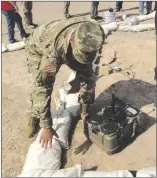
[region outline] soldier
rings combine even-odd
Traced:
[[[27,129],[29,136],[29,138],[32,137],[36,134],[40,119],[40,127],[44,129],[41,135],[41,141],[43,146],[47,147],[48,140],[51,143],[52,138],[55,132],[52,128],[52,121],[50,109],[51,98],[51,94],[53,90],[53,86],[55,81],[55,77],[58,71],[62,64],[66,64],[68,66],[73,70],[76,71],[76,77],[80,82],[80,90],[79,101],[81,109],[81,117],[84,119],[88,117],[88,108],[90,104],[93,104],[95,96],[95,75],[92,68],[92,63],[98,51],[102,47],[104,40],[104,35],[103,30],[99,24],[94,21],[91,21],[87,19],[74,18],[72,19],[56,21],[50,23],[39,27],[32,33],[30,37],[26,42],[26,52],[28,56],[27,60],[29,69],[32,75],[34,81],[32,90],[30,96],[30,102],[27,120],[28,122]]]
[[[33,29],[39,25],[33,24],[32,15],[32,10],[33,2],[31,1],[24,1],[20,3],[22,3],[22,12],[23,16],[22,14],[23,20],[24,28],[28,30],[29,29]]]
[[[99,1],[93,1],[91,5],[91,18],[97,20],[95,19],[102,18],[98,16],[98,9]]]
[[[69,13],[70,1],[66,1],[65,3],[64,1],[64,5],[63,12],[64,16],[66,19],[71,17],[71,15]]]

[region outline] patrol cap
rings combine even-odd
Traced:
[[[75,32],[74,37],[73,54],[76,60],[81,63],[83,64],[87,64],[92,63],[95,58],[97,52],[102,45],[104,40],[104,34],[103,30],[99,24],[95,22],[89,21],[90,22],[86,22],[79,24]]]

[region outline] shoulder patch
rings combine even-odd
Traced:
[[[54,65],[47,65],[46,67],[45,65],[44,72],[45,72],[51,75],[55,75],[56,73],[56,66]]]

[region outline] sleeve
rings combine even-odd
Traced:
[[[88,67],[78,74],[78,76],[81,82],[79,98],[79,103],[86,105],[89,105],[94,103],[95,97],[95,92],[96,80],[96,76],[93,70],[92,65],[88,65]]]
[[[55,57],[51,58],[44,56],[43,56],[40,64],[39,71],[38,75],[35,80],[35,98],[36,96],[35,102],[36,106],[35,106],[38,113],[38,115],[40,118],[40,127],[43,128],[48,128],[52,127],[51,108],[51,94],[53,90],[53,86],[55,81],[55,77],[60,67],[60,65],[55,62],[57,61]]]

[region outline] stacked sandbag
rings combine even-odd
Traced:
[[[2,53],[5,52],[9,52],[19,50],[25,48],[25,44],[26,45],[24,41],[19,41],[21,42],[18,42],[10,44],[7,45],[3,43],[2,46]]]
[[[139,19],[135,16],[130,16],[132,17],[128,17],[124,20],[123,25],[126,26],[132,26],[140,24],[139,23]]]
[[[143,15],[135,16],[138,18],[139,22],[151,19],[154,19],[155,17],[155,11],[147,15]]]
[[[65,83],[63,87],[60,89],[59,90],[60,97],[57,105],[61,107],[65,107],[63,108],[70,113],[71,117],[78,116],[79,114],[80,109],[80,105],[78,101],[79,93],[80,92],[74,93],[68,93],[71,89],[71,85],[69,83],[74,80],[75,80],[76,76],[76,72],[74,71],[73,70],[70,74],[70,75],[68,79]]]
[[[57,133],[59,137],[60,138],[55,138],[57,137],[53,136],[52,143],[52,147],[48,147],[47,149],[43,148],[39,142],[42,129],[40,131],[37,136],[36,140],[30,145],[26,158],[25,163],[23,167],[22,172],[20,176],[23,177],[21,176],[27,177],[27,175],[30,175],[34,177],[33,175],[41,174],[42,173],[48,170],[52,170],[49,172],[49,171],[46,173],[53,173],[52,169],[53,170],[59,170],[61,165],[61,160],[60,162],[61,156],[61,148],[63,148],[68,149],[69,147],[68,138],[71,120],[70,114],[65,110],[58,116],[56,113],[56,117],[53,118],[53,127],[54,129]]]
[[[112,23],[101,25],[103,29],[105,31],[104,29],[106,29],[106,27],[109,31],[113,31],[117,30],[118,27],[117,22],[112,22]]]
[[[119,26],[118,30],[121,31],[126,32],[130,31],[131,32],[139,32],[151,30],[155,30],[155,24],[138,24],[140,25],[130,26]]]
[[[49,169],[45,170],[46,169],[40,170],[42,169],[28,171],[23,173],[18,176],[19,177],[80,177],[81,173],[81,167],[80,165],[76,165],[76,166],[70,168],[55,170],[47,170]]]

